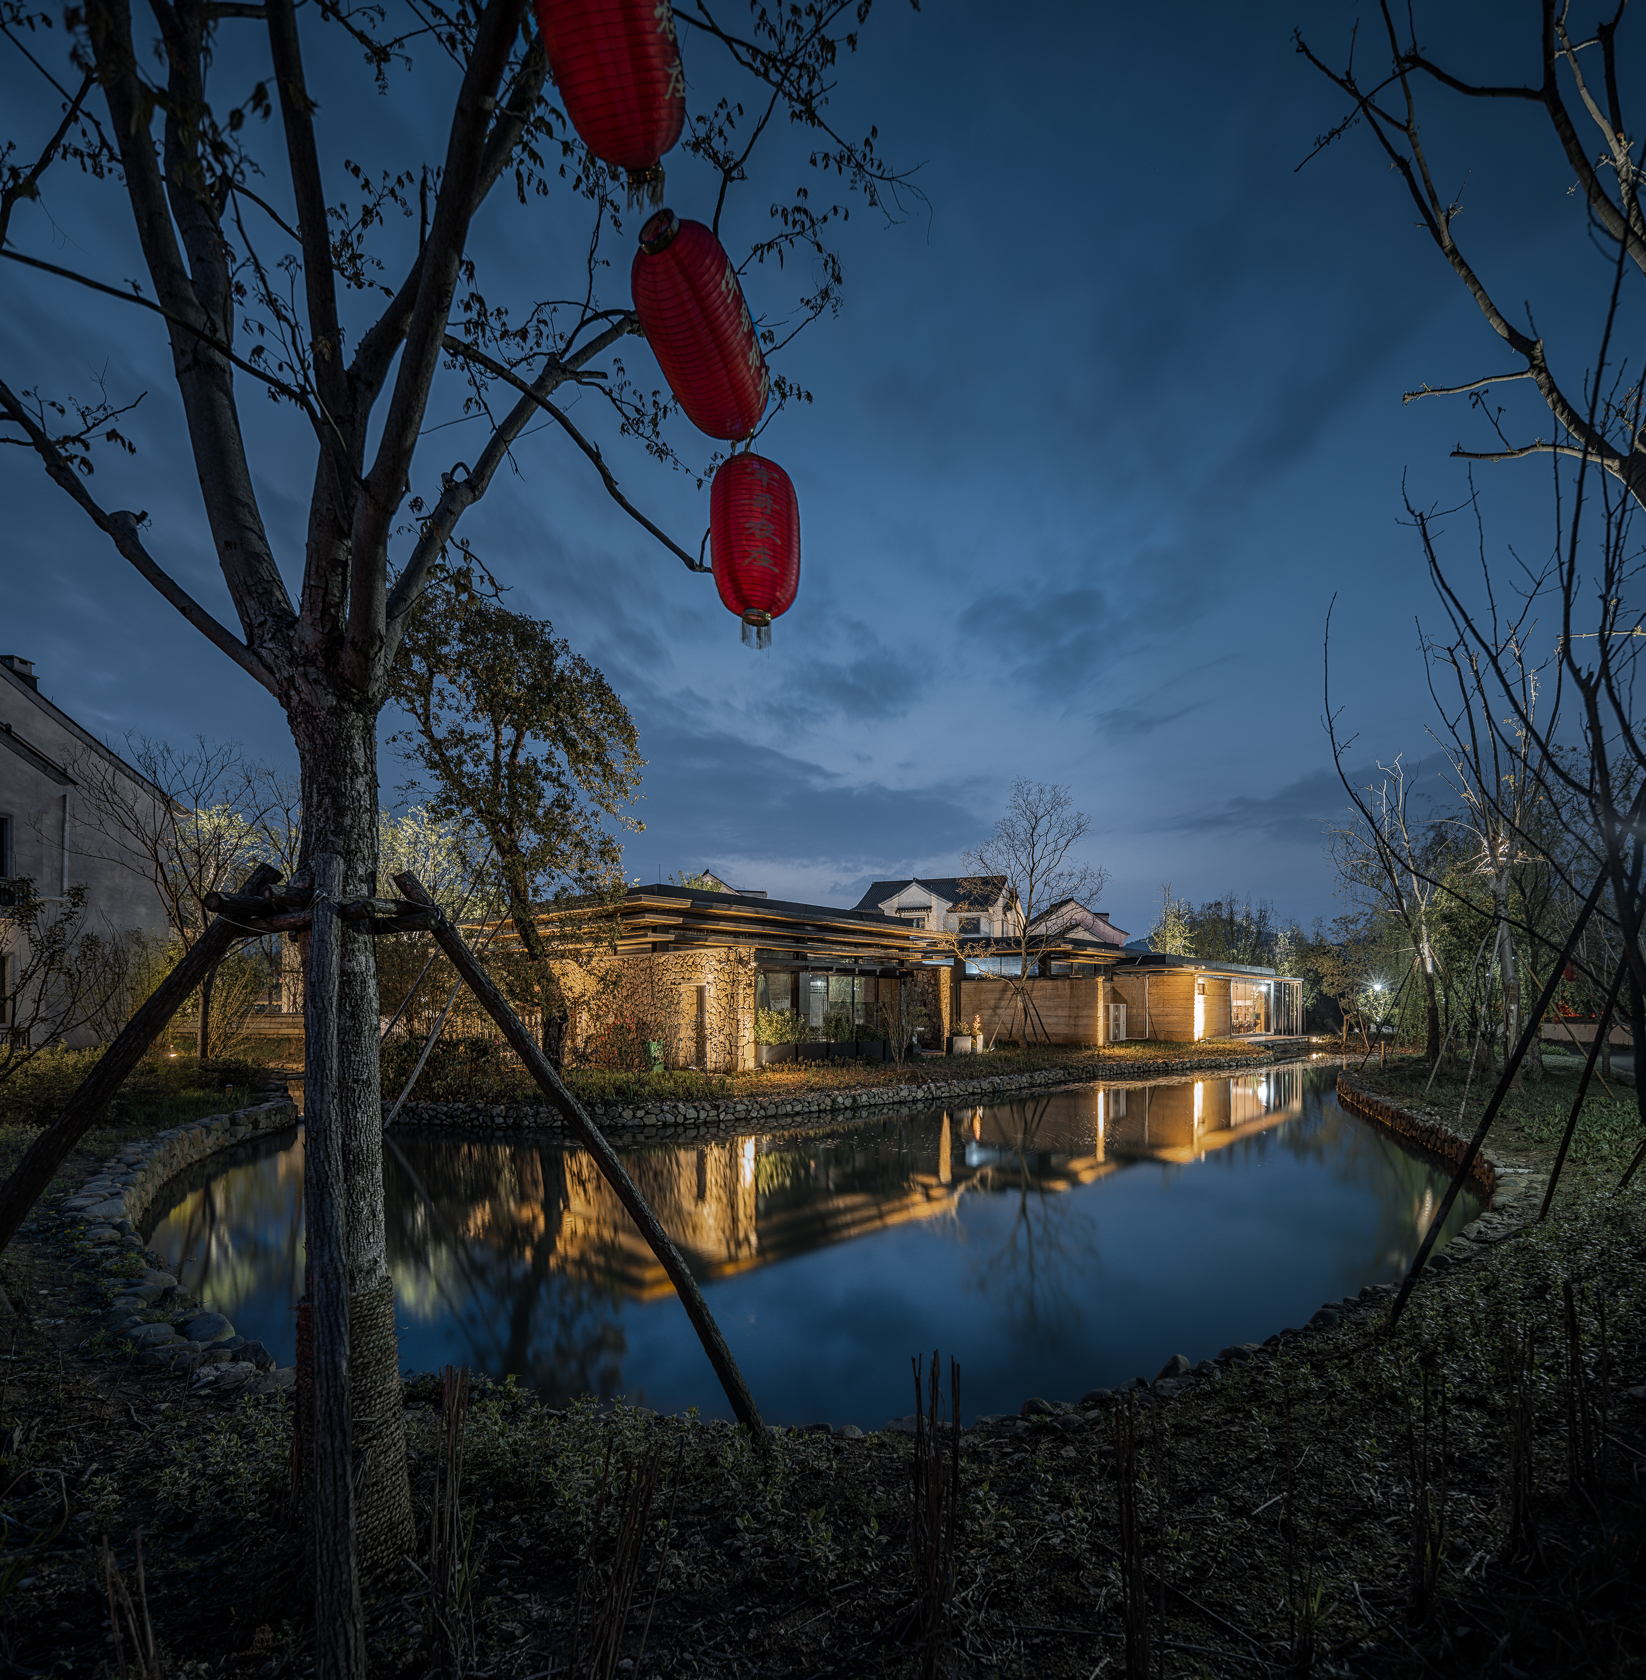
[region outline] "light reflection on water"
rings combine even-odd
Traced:
[[[1337,1106],[1333,1070],[1300,1066],[1229,1078],[1068,1090],[1013,1103],[900,1113],[804,1139],[749,1134],[714,1143],[624,1150],[628,1168],[691,1265],[769,1421],[878,1424],[910,1409],[908,1355],[937,1346],[961,1360],[966,1412],[1015,1410],[1026,1394],[1063,1398],[1156,1369],[1175,1351],[1196,1359],[1305,1321],[1320,1303],[1401,1274],[1447,1181],[1443,1169]],[[587,1391],[726,1416],[724,1399],[658,1264],[585,1154],[551,1145],[406,1134],[385,1161],[390,1247],[405,1365],[424,1370],[448,1361],[518,1377],[557,1401]],[[150,1240],[186,1285],[289,1363],[301,1273],[301,1136],[184,1187]],[[1468,1195],[1453,1213],[1446,1237],[1479,1211]]]

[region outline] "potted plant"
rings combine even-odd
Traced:
[[[755,1030],[756,1060],[758,1066],[795,1060],[797,1035],[804,1025],[793,1011],[761,1009],[756,1014]]]
[[[829,1006],[825,1014],[823,1026],[824,1034],[829,1044],[828,1055],[833,1059],[854,1059],[858,1054],[855,1025],[851,1004],[837,1003]]]

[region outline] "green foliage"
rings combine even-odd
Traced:
[[[265,1082],[265,1071],[252,1062],[228,1059],[202,1064],[192,1058],[146,1060],[131,1074],[112,1099],[105,1124],[116,1125],[145,1124],[154,1130],[249,1103],[255,1090]],[[38,1128],[52,1122],[101,1057],[101,1049],[72,1050],[56,1047],[42,1051],[0,1086],[0,1125]]]
[[[159,1480],[159,1501],[176,1521],[220,1521],[225,1513],[243,1522],[272,1518],[285,1500],[290,1477],[291,1427],[288,1410],[263,1407],[244,1399],[232,1412],[216,1414],[168,1428],[164,1442],[170,1458]]]
[[[804,1041],[808,1028],[803,1016],[792,1010],[777,1011],[760,1008],[757,1012],[755,1027],[755,1043],[762,1045],[778,1045]]]
[[[825,1012],[822,1029],[823,1037],[831,1042],[845,1042],[855,1039],[857,1032],[852,1006],[845,1003],[838,1003],[829,1006]]]
[[[500,1041],[480,1036],[437,1040],[413,1093],[414,1101],[470,1103],[536,1103],[544,1100],[537,1085]],[[651,1071],[647,1062],[632,1066],[582,1066],[565,1070],[564,1081],[574,1094],[590,1102],[698,1100],[732,1094],[729,1078],[690,1070]],[[382,1047],[382,1088],[389,1101],[398,1096],[422,1047],[421,1041],[394,1036]]]
[[[620,829],[641,827],[621,811],[633,799],[643,765],[632,718],[602,674],[554,633],[552,624],[507,609],[475,588],[472,570],[437,570],[413,612],[394,671],[392,695],[412,724],[394,738],[435,781],[436,791],[425,818],[474,824],[492,845],[506,908],[530,957],[539,957],[536,910],[546,899],[569,894],[606,896],[622,890]]]

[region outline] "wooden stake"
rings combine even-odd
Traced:
[[[430,911],[430,931],[574,1136],[587,1150],[652,1249],[680,1299],[738,1420],[745,1425],[763,1452],[771,1446],[756,1403],[686,1263],[607,1140],[558,1077],[536,1040],[525,1028],[456,929],[446,919],[413,874],[405,873],[393,878],[402,895]]]
[[[0,1189],[0,1251],[7,1245],[76,1144],[104,1114],[115,1093],[192,992],[196,991],[243,930],[218,916],[188,950],[152,995],[141,1005],[70,1098],[56,1122],[41,1131]],[[279,872],[268,865],[258,865],[246,882],[247,892],[279,879]]]

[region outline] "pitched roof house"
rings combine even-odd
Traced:
[[[858,911],[878,911],[930,932],[956,932],[1000,939],[1016,932],[1020,923],[1016,900],[1003,876],[957,878],[912,878],[873,882],[855,907]]]

